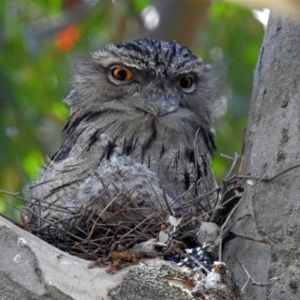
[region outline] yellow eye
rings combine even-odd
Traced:
[[[177,82],[177,86],[181,87],[183,89],[187,89],[191,87],[192,87],[193,83],[194,83],[194,79],[191,77],[184,77],[180,78]]]
[[[128,82],[132,80],[133,78],[134,77],[132,72],[128,69],[121,67],[116,67],[112,69],[112,73],[111,73],[113,78],[119,81],[126,81]]]

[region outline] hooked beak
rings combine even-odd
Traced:
[[[147,95],[143,93],[141,93],[133,95],[135,99],[135,106],[139,109],[149,113],[157,117],[159,117],[172,112],[176,111],[179,107],[179,103],[176,99],[175,97],[168,97],[161,93],[149,95]]]

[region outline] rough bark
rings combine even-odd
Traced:
[[[188,300],[199,299],[198,296],[213,300],[230,300],[237,299],[231,277],[223,272],[212,272],[206,277],[196,275],[191,269],[184,267],[178,267],[160,259],[142,260],[136,265],[128,266],[112,274],[108,274],[105,268],[87,268],[90,262],[70,255],[57,249],[0,217],[0,291],[1,299],[20,300],[41,300],[52,299],[67,300],[71,299],[86,300],[124,300],[128,299],[143,300],[163,300],[167,299],[180,300]]]
[[[117,286],[118,282],[123,278],[126,271],[122,270],[113,276],[106,273],[104,269],[95,268],[93,269],[88,269],[89,262],[70,255],[55,248],[29,233],[17,227],[8,221],[0,217],[0,290],[1,298],[14,300],[20,299],[24,300],[43,299],[99,299],[111,289]]]
[[[245,165],[243,173],[262,178],[270,178],[291,167],[299,164],[300,160],[299,146],[300,142],[300,53],[300,24],[275,14],[271,14],[254,77],[253,92],[245,141]],[[241,285],[246,282],[247,276],[238,261],[246,268],[254,280],[259,283],[271,283],[263,287],[256,286],[249,282],[244,299],[284,299],[295,300],[300,298],[300,265],[298,261],[300,254],[299,216],[300,212],[300,187],[299,182],[300,168],[295,168],[269,181],[255,181],[254,186],[243,184],[246,190],[241,203],[235,217],[242,216],[250,212],[251,217],[238,222],[234,227],[234,231],[272,240],[275,246],[270,246],[237,238],[228,243],[225,250],[227,264],[233,271],[234,278],[239,281]],[[272,277],[280,277],[280,281],[271,281]]]

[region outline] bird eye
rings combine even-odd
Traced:
[[[111,73],[113,78],[119,81],[126,81],[128,82],[132,80],[133,78],[134,77],[132,72],[128,69],[121,67],[116,67],[112,69]]]
[[[194,79],[191,77],[184,77],[180,78],[177,82],[177,86],[181,87],[182,89],[186,89],[191,88],[194,82]]]

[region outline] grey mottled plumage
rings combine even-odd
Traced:
[[[215,182],[210,163],[211,156],[215,148],[213,138],[212,111],[215,89],[211,68],[185,48],[174,42],[168,43],[155,40],[140,39],[129,42],[125,42],[115,45],[108,45],[103,50],[93,53],[91,59],[78,63],[73,80],[73,89],[65,101],[70,107],[70,117],[64,131],[64,139],[61,146],[31,188],[31,197],[64,206],[80,206],[97,200],[103,189],[107,189],[112,199],[123,187],[129,191],[139,184],[140,188],[134,191],[138,206],[147,207],[147,202],[154,201],[154,196],[163,197],[162,187],[166,190],[168,202],[172,202],[188,190],[181,203],[202,195],[214,189]],[[99,211],[105,206],[98,204]],[[44,214],[49,212],[44,208]]]

